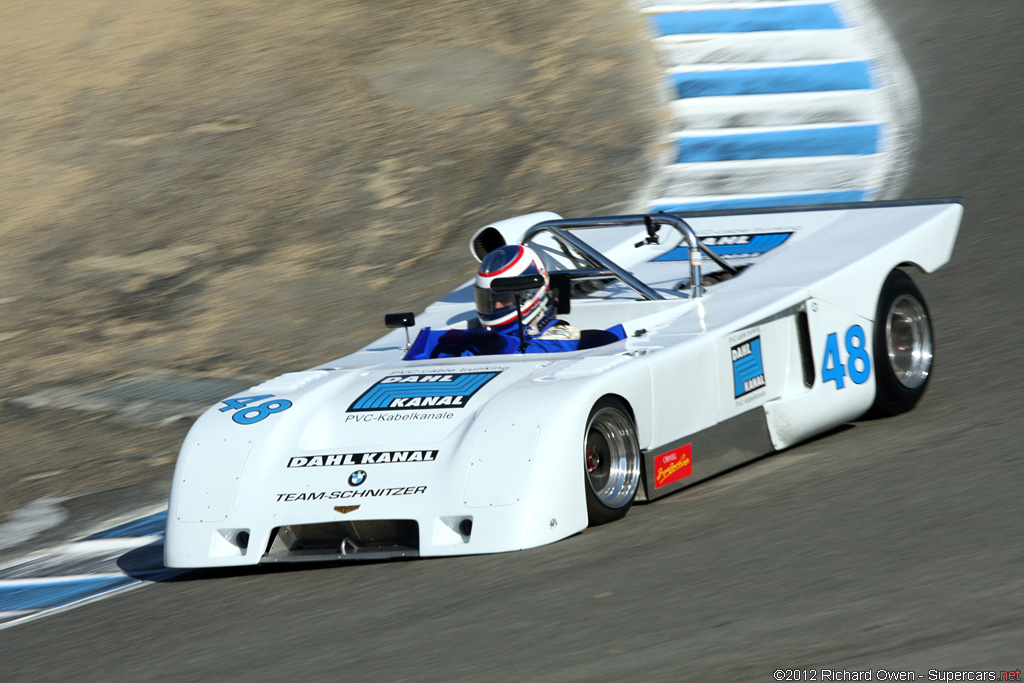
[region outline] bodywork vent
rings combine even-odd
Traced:
[[[413,557],[419,555],[419,535],[417,522],[413,520],[363,520],[286,526],[277,528],[272,532],[266,553],[260,561],[265,562],[278,562],[320,560],[374,559],[396,557]]]

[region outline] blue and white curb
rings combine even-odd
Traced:
[[[666,165],[645,205],[655,210],[678,211],[849,202],[896,196],[901,188],[918,115],[916,92],[898,50],[864,0],[809,1],[691,0],[678,3],[643,1],[636,3],[648,22],[662,67],[670,100],[671,120]]]
[[[80,540],[0,568],[0,630],[66,609],[168,576],[173,572],[162,567],[162,541],[166,524],[166,509],[103,529]],[[141,558],[132,562],[125,561],[132,553],[141,554]]]

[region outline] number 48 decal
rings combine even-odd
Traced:
[[[225,406],[219,409],[221,413],[231,410],[237,411],[232,415],[232,420],[238,424],[247,425],[259,422],[272,414],[284,411],[293,405],[291,401],[284,399],[277,399],[268,401],[264,399],[274,399],[273,395],[265,395],[261,396],[253,396],[228,399],[223,401]],[[250,407],[248,405],[259,401],[265,401],[258,405]]]
[[[851,380],[856,384],[863,384],[870,377],[871,365],[870,358],[866,348],[867,341],[863,328],[859,325],[853,325],[846,331],[844,339],[848,365],[844,366],[840,359],[839,343],[835,332],[828,334],[825,348],[824,361],[822,367],[822,382],[835,381],[837,390],[845,387],[844,378],[848,373]]]

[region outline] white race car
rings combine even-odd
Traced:
[[[584,332],[576,350],[431,358],[431,332],[421,330],[410,350],[411,313],[388,316],[392,332],[355,353],[303,372],[285,374],[212,406],[195,422],[182,447],[173,479],[165,541],[167,567],[212,567],[273,562],[491,553],[541,546],[623,516],[635,501],[650,501],[869,413],[895,414],[912,408],[926,388],[932,366],[933,334],[924,298],[904,269],[910,266],[929,273],[949,261],[962,214],[959,200],[923,200],[820,207],[568,219],[542,212],[502,221],[477,231],[470,244],[477,259],[505,244],[527,244],[541,254],[550,273],[559,316]],[[435,331],[478,327],[472,281],[427,308],[416,322]],[[524,286],[521,278],[505,278],[507,291]]]

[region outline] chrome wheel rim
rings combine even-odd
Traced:
[[[593,415],[587,427],[584,452],[587,481],[599,501],[608,508],[620,508],[631,501],[639,483],[640,469],[640,454],[631,421],[623,413],[611,408],[603,408]]]
[[[927,313],[922,303],[915,297],[904,294],[894,300],[889,310],[885,327],[887,349],[890,367],[897,381],[906,388],[913,389],[920,387],[927,380],[932,362],[933,352],[932,336]]]

